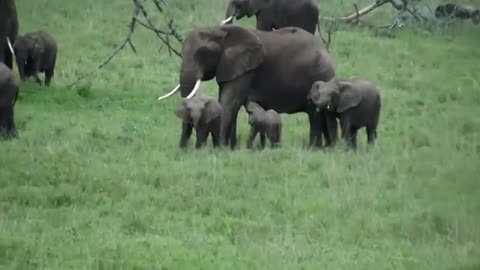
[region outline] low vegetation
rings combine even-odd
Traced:
[[[238,117],[240,149],[233,151],[212,150],[211,141],[203,150],[193,150],[193,140],[185,152],[178,148],[180,123],[173,113],[179,95],[158,103],[155,98],[176,86],[180,59],[171,55],[150,32],[139,28],[133,39],[137,55],[127,47],[105,67],[72,88],[66,87],[80,75],[95,68],[126,35],[132,2],[121,0],[101,1],[17,0],[21,33],[43,29],[55,36],[59,44],[57,68],[51,88],[39,87],[32,81],[23,82],[15,112],[20,138],[0,143],[0,269],[372,269],[476,269],[480,263],[480,69],[480,28],[468,21],[434,28],[407,26],[387,37],[375,35],[373,31],[363,28],[341,28],[335,33],[330,49],[339,76],[363,76],[375,82],[382,91],[383,103],[376,148],[367,152],[365,131],[359,133],[359,149],[356,153],[344,151],[341,144],[331,151],[308,150],[308,127],[306,114],[282,115],[284,125],[282,147],[276,150],[252,151],[245,149],[248,127],[245,110]],[[224,2],[220,0],[171,0],[177,30],[183,35],[193,27],[215,25],[223,18]],[[321,4],[327,15],[351,13],[352,2],[347,0]],[[364,18],[373,23],[387,23],[393,12],[387,6]],[[202,85],[201,92],[217,95],[217,85],[212,81]],[[238,22],[246,27],[255,25],[252,18]]]

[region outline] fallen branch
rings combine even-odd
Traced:
[[[173,17],[167,4],[164,0],[152,0],[159,12],[163,13],[167,10],[168,21],[167,26],[168,30],[166,31],[158,29],[150,19],[144,6],[139,0],[132,0],[133,4],[133,14],[128,25],[128,31],[126,36],[122,42],[117,47],[102,63],[93,70],[82,75],[68,86],[71,87],[78,83],[81,80],[94,73],[105,66],[107,64],[128,44],[136,55],[137,51],[131,40],[137,24],[155,33],[155,34],[162,42],[161,50],[165,44],[168,48],[169,54],[172,55],[172,52],[179,57],[182,57],[178,51],[174,49],[170,42],[169,35],[173,36],[179,43],[183,43],[183,40],[173,25]],[[139,19],[140,14],[142,14],[146,22]],[[160,5],[162,4],[166,7],[164,8]]]

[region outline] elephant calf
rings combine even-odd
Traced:
[[[249,136],[247,140],[247,148],[251,149],[257,133],[260,133],[260,141],[262,150],[265,146],[265,142],[266,136],[269,140],[273,149],[278,146],[280,142],[281,138],[281,131],[282,127],[281,118],[279,114],[275,111],[271,109],[267,111],[258,104],[250,101],[246,106],[246,110],[249,115],[249,119],[248,122],[251,127]]]
[[[473,23],[478,24],[480,21],[480,9],[465,5],[458,4],[454,3],[450,3],[443,5],[438,5],[435,11],[435,18],[448,17],[453,17],[463,19],[471,19]]]
[[[12,70],[5,65],[6,64],[0,62],[0,137],[8,138],[12,138],[17,137],[17,132],[14,121],[14,107],[18,96],[19,86],[19,81],[15,76]]]
[[[351,78],[347,80],[338,80],[335,78],[327,82],[318,81],[313,84],[309,94],[308,99],[312,101],[318,109],[324,109],[335,112],[340,124],[342,131],[342,136],[349,147],[356,148],[356,137],[358,129],[366,126],[368,144],[373,145],[377,136],[377,128],[381,107],[381,100],[379,92],[375,85],[367,80],[359,78]]]
[[[54,73],[57,51],[57,45],[55,39],[45,31],[29,32],[22,36],[18,36],[13,45],[15,55],[19,73],[21,80],[24,81],[26,77],[34,77],[35,81],[41,85],[42,83],[38,75],[39,72],[45,72],[45,85],[49,86]]]
[[[185,148],[192,133],[192,129],[195,128],[196,132],[196,147],[197,149],[203,146],[206,142],[209,134],[211,134],[213,146],[217,147],[219,143],[220,128],[222,108],[219,102],[214,98],[204,95],[199,96],[195,96],[189,99],[183,99],[177,106],[175,110],[175,115],[182,120],[182,130],[180,142],[180,147]]]

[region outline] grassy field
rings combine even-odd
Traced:
[[[99,64],[124,37],[131,10],[130,1],[118,0],[103,1],[17,0],[21,33],[42,29],[51,32],[59,42],[58,64],[52,88],[37,87],[31,80],[22,84],[20,97],[15,110],[20,139],[0,143],[0,269],[386,269],[480,269],[480,28],[468,22],[431,32],[420,28],[406,29],[390,38],[374,36],[371,31],[346,29],[336,33],[331,51],[339,76],[363,76],[377,83],[382,90],[383,104],[377,149],[365,151],[366,137],[363,130],[359,133],[359,150],[355,153],[343,151],[340,146],[330,151],[307,150],[308,127],[306,114],[284,115],[284,138],[280,150],[245,151],[247,132],[246,115],[242,108],[239,123],[240,150],[232,151],[214,151],[210,144],[205,149],[181,151],[178,147],[180,123],[171,110],[180,99],[178,95],[164,102],[157,102],[155,98],[176,86],[180,59],[170,56],[150,32],[139,30],[133,39],[139,54],[124,50],[107,66],[72,89],[67,87],[75,78]],[[193,27],[215,25],[223,18],[224,0],[171,0],[179,31],[183,34]],[[334,4],[321,2],[326,14],[342,14],[351,9],[352,1],[339,1]],[[388,24],[389,7],[368,16],[371,22]],[[202,85],[202,92],[216,94],[216,83],[212,81]],[[244,26],[253,26],[254,18],[241,21]]]

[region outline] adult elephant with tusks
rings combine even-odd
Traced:
[[[236,144],[236,121],[239,109],[245,104],[247,100],[255,102],[267,110],[272,109],[280,113],[290,114],[300,112],[304,112],[308,114],[310,126],[310,146],[321,146],[322,142],[321,135],[325,136],[327,145],[333,144],[337,136],[337,123],[334,116],[330,115],[324,111],[317,112],[314,105],[309,102],[307,98],[310,88],[315,81],[328,81],[333,78],[335,74],[331,59],[326,49],[322,47],[313,35],[297,27],[288,27],[271,32],[248,29],[233,25],[195,29],[187,34],[183,44],[179,83],[171,92],[157,99],[160,100],[170,96],[179,90],[182,97],[190,98],[196,94],[201,82],[215,78],[219,87],[219,100],[222,106],[222,111],[220,135],[220,146],[230,146],[234,148]]]
[[[313,34],[315,34],[316,27],[318,27],[319,17],[320,12],[317,3],[313,0],[230,0],[226,9],[225,19],[220,24],[229,24],[233,23],[234,19],[240,19],[246,16],[249,17],[256,15],[256,29],[260,30],[269,31],[280,28],[292,26],[301,28]]]
[[[4,63],[8,67],[13,70],[13,57],[14,53],[13,48],[13,44],[18,34],[18,21],[16,7],[14,0],[0,0],[0,62]]]

